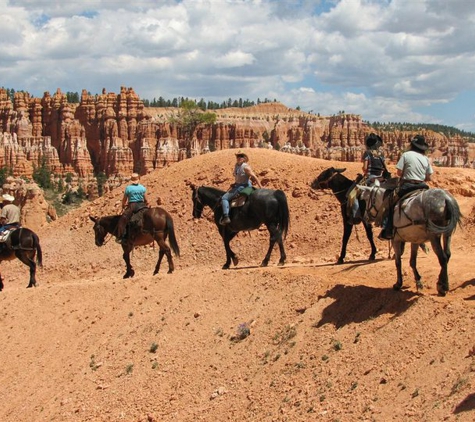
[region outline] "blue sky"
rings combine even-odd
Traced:
[[[288,106],[328,116],[342,111],[359,114],[366,120],[384,122],[439,123],[475,133],[475,0],[133,0],[0,0],[0,86],[22,90],[41,97],[45,91],[54,92],[59,88],[64,91],[100,93],[104,89],[118,93],[121,86],[131,87],[145,99],[184,97],[221,102],[228,99],[276,99]]]

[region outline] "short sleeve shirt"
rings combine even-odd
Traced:
[[[433,172],[429,159],[424,155],[415,151],[406,151],[401,157],[396,166],[397,169],[402,171],[402,179],[408,181],[413,180],[422,182],[426,180],[426,177],[432,174]]]
[[[127,195],[128,201],[129,203],[144,202],[144,196],[146,192],[146,188],[143,185],[139,184],[131,184],[126,187],[125,192],[126,197]]]
[[[10,224],[19,223],[20,221],[21,214],[20,209],[19,207],[13,204],[7,204],[2,208],[1,215],[2,218],[5,218],[5,224]]]
[[[240,165],[236,164],[234,169],[235,183],[240,184],[249,184],[249,177],[246,173],[245,171],[246,167],[250,166],[245,162]]]

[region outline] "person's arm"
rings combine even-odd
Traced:
[[[366,176],[368,172],[369,166],[369,160],[365,159],[363,159],[363,168],[362,166],[363,175],[365,175]]]
[[[260,182],[255,174],[252,170],[250,166],[246,166],[244,170],[246,174],[251,180],[257,184],[259,188],[262,188]]]
[[[364,176],[366,176],[368,172],[369,168],[369,160],[368,153],[366,150],[363,154],[362,159],[363,166],[362,167],[362,171]]]
[[[148,200],[145,192],[143,195],[143,199],[146,206],[148,207],[149,205]]]
[[[124,195],[122,199],[122,208],[125,208],[127,206],[128,202],[128,198],[126,194],[124,192]]]
[[[426,175],[425,180],[426,182],[431,181],[431,177],[434,172],[434,171],[430,163],[429,159],[427,159],[427,164]]]

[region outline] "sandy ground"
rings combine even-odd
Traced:
[[[175,258],[176,271],[170,275],[165,261],[159,274],[152,277],[158,250],[149,246],[135,249],[132,260],[137,275],[132,279],[122,280],[125,269],[120,246],[112,240],[102,247],[95,247],[90,215],[102,216],[117,213],[123,190],[118,190],[75,211],[39,230],[45,265],[38,272],[39,287],[27,290],[28,270],[18,260],[0,264],[6,287],[0,294],[0,341],[3,353],[0,368],[0,421],[360,421],[474,421],[475,417],[475,235],[472,210],[475,205],[475,170],[438,168],[433,185],[453,192],[465,216],[464,228],[455,232],[449,269],[450,293],[438,298],[435,285],[440,266],[434,253],[418,257],[425,289],[417,292],[406,255],[403,262],[406,288],[398,293],[392,289],[396,274],[394,261],[388,258],[388,243],[377,240],[377,261],[368,262],[369,244],[360,225],[350,240],[346,264],[335,266],[340,246],[342,226],[338,202],[330,192],[313,192],[308,185],[321,171],[333,165],[347,168],[345,175],[354,179],[361,166],[356,163],[337,163],[265,150],[248,150],[252,166],[266,187],[285,190],[291,210],[291,226],[286,240],[287,264],[278,268],[278,250],[274,251],[268,268],[259,267],[267,248],[268,236],[265,229],[239,234],[231,244],[240,257],[239,265],[227,271],[221,270],[226,255],[209,209],[201,219],[192,219],[191,192],[185,181],[225,188],[231,183],[231,169],[235,161],[233,151],[216,152],[169,166],[142,178],[154,203],[158,199],[174,218],[181,256]],[[238,338],[249,329],[248,337]]]

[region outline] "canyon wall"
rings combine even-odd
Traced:
[[[52,96],[47,92],[40,98],[35,98],[24,92],[15,92],[13,103],[4,89],[0,89],[0,166],[8,168],[13,176],[31,178],[35,169],[45,166],[54,174],[54,178],[72,176],[76,182],[87,186],[87,193],[93,196],[97,194],[96,176],[102,173],[107,179],[105,190],[121,184],[133,171],[144,175],[152,170],[186,158],[186,150],[181,128],[169,121],[179,110],[172,108],[145,108],[143,102],[132,88],[121,87],[119,94],[103,92],[94,96],[83,90],[79,104],[71,104],[59,88]],[[359,115],[347,114],[332,116],[320,116],[289,108],[280,103],[266,103],[246,108],[231,108],[214,111],[217,118],[215,124],[198,127],[192,138],[191,156],[227,148],[262,147],[279,149],[284,152],[301,154],[319,158],[352,161],[360,161],[364,148],[364,138],[371,130]],[[430,131],[422,131],[431,148],[430,155],[435,165],[473,167],[475,150],[467,140],[459,136],[450,137]],[[395,163],[414,132],[394,131],[378,133],[384,140],[385,153],[389,160]]]

